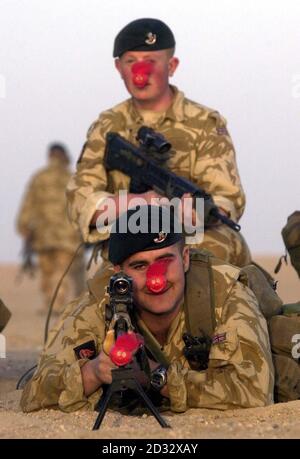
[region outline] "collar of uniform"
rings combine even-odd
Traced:
[[[143,120],[143,119],[141,115],[135,107],[132,99],[128,99],[128,113],[129,117],[127,125],[130,127],[132,125],[141,124],[142,126]]]
[[[184,320],[184,305],[182,304],[178,312],[178,313],[171,323],[170,327],[168,332],[167,339],[163,347],[165,347],[171,343],[173,336],[182,320]],[[138,328],[143,332],[147,334],[145,335],[151,336],[151,340],[160,348],[162,348],[162,347],[153,335],[143,320],[138,316],[137,317],[137,322]]]
[[[169,119],[173,121],[177,121],[180,122],[184,121],[185,117],[184,106],[184,93],[178,90],[177,86],[170,85],[174,95],[173,101],[171,105],[167,110],[162,118],[162,121]],[[137,125],[143,125],[143,118],[134,105],[132,99],[128,99],[128,111],[129,117],[128,124],[129,130],[132,126]]]
[[[167,110],[165,116],[166,119],[169,119],[175,121],[182,122],[185,120],[184,103],[184,94],[183,92],[178,90],[179,89],[175,86],[171,85],[170,86],[174,94],[174,96],[173,101],[171,105]]]

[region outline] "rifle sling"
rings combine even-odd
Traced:
[[[144,338],[145,343],[145,347],[148,349],[155,359],[158,362],[167,368],[170,364],[169,360],[166,357],[162,351],[159,344],[155,339],[149,332],[142,324],[139,320],[138,322],[138,327],[142,330],[142,334]]]
[[[202,251],[200,252],[191,257],[191,265],[189,271],[186,276],[185,299],[184,306],[187,332],[193,336],[198,336],[201,332],[210,337],[212,337],[216,325],[215,314],[214,288],[212,272],[210,261],[210,255]]]

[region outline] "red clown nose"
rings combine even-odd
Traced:
[[[113,347],[110,352],[110,357],[113,362],[118,366],[124,366],[131,362],[133,358],[133,356],[139,348],[144,344],[144,340],[142,336],[136,333],[132,332],[127,332],[122,335],[118,336],[114,346]]]
[[[160,293],[166,288],[167,284],[167,280],[165,276],[167,269],[168,265],[171,261],[170,257],[158,261],[150,265],[147,271],[146,276],[147,280],[146,281],[146,285],[149,291],[156,293]]]
[[[137,62],[133,65],[131,69],[132,71],[132,78],[133,82],[137,87],[141,88],[145,87],[148,82],[149,76],[153,69],[153,65],[151,62],[147,61],[140,61],[142,62]]]

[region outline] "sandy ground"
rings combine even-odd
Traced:
[[[48,410],[27,414],[22,413],[19,407],[20,391],[15,390],[16,382],[26,369],[33,366],[42,347],[45,318],[37,312],[41,307],[41,299],[38,288],[38,280],[24,279],[20,285],[15,282],[17,269],[14,265],[0,266],[0,296],[10,309],[13,315],[4,333],[6,340],[6,359],[0,359],[0,438],[94,438],[117,439],[140,438],[148,439],[231,438],[300,438],[300,401],[274,405],[267,408],[261,408],[223,412],[203,409],[191,410],[181,415],[164,414],[165,419],[171,424],[172,429],[162,429],[152,416],[132,417],[109,411],[106,415],[100,430],[95,432],[91,431],[97,413],[83,412],[67,414],[52,410]],[[300,300],[300,282],[292,268],[284,266],[279,276],[278,292],[286,303]],[[257,261],[271,272],[276,264],[277,258],[255,257]]]

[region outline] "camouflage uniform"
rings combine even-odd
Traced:
[[[56,286],[81,241],[79,234],[67,220],[65,190],[71,174],[66,165],[57,158],[50,158],[48,166],[40,171],[32,178],[25,195],[17,220],[17,229],[24,238],[30,237],[32,241],[32,249],[38,256],[38,261],[41,277],[41,288],[44,296],[45,304],[48,307]],[[77,257],[68,276],[64,279],[55,304],[55,309],[60,310],[64,304],[72,298],[70,292],[73,286],[73,297],[81,293],[84,288],[84,266],[82,252]]]
[[[170,365],[168,369],[168,388],[170,396],[170,406],[173,412],[181,412],[193,407],[200,407],[222,409],[244,408],[263,406],[273,403],[274,374],[267,327],[266,322],[259,309],[256,298],[249,288],[239,280],[240,269],[227,264],[221,260],[211,257],[213,279],[215,286],[215,295],[214,299],[216,324],[213,342],[210,352],[207,370],[199,371],[192,370],[183,354],[184,343],[181,337],[186,329],[185,313],[183,307],[170,326],[166,343],[162,349],[145,324],[137,317],[138,330],[144,335],[146,347],[151,343],[151,352],[156,349]],[[104,296],[104,284],[90,282],[88,292],[82,294],[80,298],[69,304],[60,321],[51,332],[34,377],[25,387],[21,401],[22,409],[26,412],[48,407],[58,407],[62,410],[68,412],[82,408],[93,409],[102,392],[101,388],[87,398],[84,393],[80,369],[88,360],[75,355],[74,349],[81,345],[83,349],[92,343],[94,350],[94,358],[101,350],[106,332],[104,304],[108,301]],[[106,277],[112,274],[111,268],[107,266]],[[187,276],[193,275],[191,268]]]
[[[89,225],[98,203],[119,190],[129,188],[129,177],[118,171],[107,172],[103,164],[103,158],[106,140],[105,136],[109,131],[116,132],[136,145],[137,130],[145,123],[164,135],[173,146],[174,155],[168,162],[168,166],[173,172],[190,180],[212,195],[216,204],[228,212],[233,220],[238,221],[242,214],[245,206],[245,197],[241,184],[236,164],[234,147],[226,128],[226,123],[219,113],[185,98],[183,93],[172,86],[174,93],[173,105],[164,113],[155,113],[147,111],[138,113],[130,99],[103,113],[91,127],[75,174],[68,185],[67,192],[71,220],[79,226],[85,241],[94,242],[108,238],[107,234],[100,234],[95,230],[91,230]],[[223,224],[206,231],[203,242],[200,247],[208,249],[216,256],[236,265],[241,266],[248,264],[251,258],[247,245],[242,236]]]

